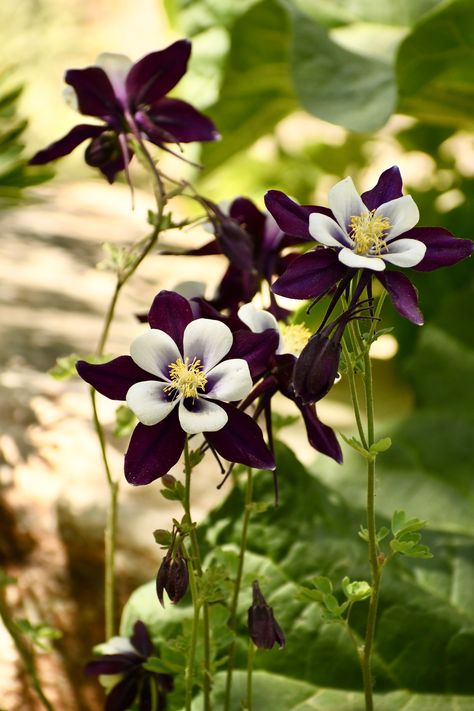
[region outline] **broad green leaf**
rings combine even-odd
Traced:
[[[311,0],[294,0],[296,5],[304,12],[320,22],[328,24],[361,22],[400,26],[404,25],[410,25],[439,4],[443,0],[398,0],[394,2],[379,2],[375,0],[319,0],[315,2]]]
[[[333,42],[324,28],[300,12],[293,10],[291,14],[293,26],[291,66],[293,80],[298,98],[305,109],[316,116],[354,131],[370,131],[383,126],[395,108],[396,98],[395,80],[392,68],[384,62],[366,57],[347,50]]]
[[[399,108],[402,112],[413,115],[427,123],[472,127],[473,123],[474,86],[472,70],[474,55],[474,7],[471,0],[455,0],[441,6],[420,21],[413,31],[400,46],[397,67],[397,77],[400,97]]]

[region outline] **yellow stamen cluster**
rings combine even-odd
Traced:
[[[292,354],[298,356],[306,345],[311,335],[311,333],[307,327],[300,323],[301,324],[278,324],[283,341],[283,352]]]
[[[198,396],[198,390],[204,391],[207,380],[205,373],[202,371],[201,360],[194,358],[192,362],[189,362],[189,357],[185,357],[184,362],[180,357],[173,363],[169,365],[169,372],[172,383],[163,390],[166,392],[171,392],[175,390],[179,392],[183,398],[191,398],[196,399]]]
[[[356,254],[365,255],[371,250],[377,255],[380,255],[382,250],[386,248],[386,244],[384,238],[391,225],[389,218],[375,215],[375,209],[364,214],[351,217],[350,227],[351,231],[350,236],[354,241]]]

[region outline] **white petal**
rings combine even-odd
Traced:
[[[131,356],[135,363],[148,372],[164,378],[169,381],[169,365],[175,362],[181,355],[176,344],[168,334],[158,329],[151,329],[136,338],[132,343],[130,347]]]
[[[242,399],[248,395],[252,388],[252,380],[247,362],[244,359],[236,358],[223,361],[208,372],[208,378],[212,383],[211,389],[207,390],[205,397],[210,397],[214,399],[226,401],[237,401]]]
[[[353,268],[365,268],[377,271],[383,271],[385,268],[385,264],[383,260],[377,257],[372,257],[359,255],[347,248],[343,248],[338,255],[339,261],[340,261],[347,266]]]
[[[150,426],[158,423],[165,419],[179,401],[177,400],[170,401],[166,396],[163,389],[169,384],[155,381],[143,381],[132,385],[128,391],[126,397],[126,401],[129,407],[139,420],[143,424]]]
[[[227,414],[223,408],[218,405],[203,398],[197,398],[189,410],[185,405],[185,401],[181,400],[178,413],[181,426],[186,433],[190,434],[197,434],[197,433],[218,431],[224,427],[228,420]]]
[[[311,213],[309,217],[309,231],[312,237],[317,241],[326,246],[340,248],[345,246],[349,246],[352,242],[342,228],[331,218],[326,215],[319,213]]]
[[[129,638],[120,636],[114,636],[106,642],[100,644],[93,648],[103,654],[118,654],[132,652],[136,655],[137,651],[130,642]]]
[[[402,239],[389,243],[387,253],[382,255],[384,260],[397,266],[406,267],[412,267],[420,263],[426,252],[426,245],[418,240],[408,238]]]
[[[96,66],[102,68],[107,75],[117,96],[122,99],[126,99],[125,81],[128,73],[133,63],[126,55],[111,53],[101,53],[96,60]]]
[[[241,321],[249,327],[252,332],[259,333],[271,328],[278,331],[278,324],[276,318],[270,312],[256,308],[251,302],[240,307],[238,311],[238,316]]]
[[[391,228],[385,233],[384,240],[388,242],[399,235],[413,228],[419,222],[419,209],[411,196],[406,195],[383,204],[376,209],[375,215],[379,217],[386,217],[390,220]]]
[[[329,206],[339,224],[345,232],[350,232],[350,227],[351,217],[367,214],[368,210],[358,193],[351,178],[348,177],[339,182],[330,189],[328,197]]]
[[[183,349],[184,355],[192,362],[194,358],[200,360],[202,367],[206,373],[219,362],[229,351],[233,342],[233,338],[232,333],[226,325],[219,321],[210,319],[200,318],[189,323],[184,332],[183,341]]]

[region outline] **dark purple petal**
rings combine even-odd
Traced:
[[[127,392],[132,385],[138,382],[156,379],[153,375],[142,369],[134,362],[130,356],[121,356],[105,364],[91,364],[84,361],[78,361],[76,367],[78,375],[100,393],[105,396],[113,400],[125,400]]]
[[[117,173],[123,171],[130,161],[133,156],[133,152],[127,146],[126,156],[125,156],[117,134],[113,132],[106,131],[92,140],[85,152],[85,160],[88,165],[98,168],[104,175],[107,179],[109,183],[113,183]]]
[[[153,654],[154,648],[149,635],[147,628],[143,622],[139,620],[137,620],[134,625],[133,629],[133,633],[130,638],[130,642],[140,654],[147,658]]]
[[[455,238],[448,230],[442,228],[422,227],[416,227],[402,235],[405,238],[410,238],[418,240],[424,243],[427,248],[424,259],[412,269],[425,272],[434,270],[441,267],[450,266],[470,256],[474,249],[474,243],[468,239]]]
[[[85,673],[87,676],[100,675],[113,675],[125,673],[129,673],[134,668],[141,665],[143,660],[138,655],[128,652],[127,653],[107,654],[92,660],[85,666]]]
[[[268,369],[270,359],[274,354],[279,344],[279,335],[277,331],[273,329],[268,329],[262,333],[254,333],[248,330],[241,330],[234,333],[234,339],[232,347],[226,358],[242,358],[248,362],[251,375],[254,380],[261,375],[264,371]]]
[[[252,201],[247,198],[239,197],[233,201],[229,209],[229,215],[235,220],[250,234],[255,237],[260,241],[262,239],[265,226],[266,218],[265,214],[260,211]]]
[[[341,350],[340,342],[335,338],[330,338],[322,332],[312,336],[298,358],[295,365],[293,382],[296,395],[300,398],[303,404],[308,404],[316,402],[324,397],[332,387],[337,376]]]
[[[216,296],[212,300],[212,304],[218,309],[229,309],[231,312],[236,310],[241,303],[249,303],[259,290],[259,279],[257,273],[243,271],[235,267],[231,264],[226,271],[218,287]]]
[[[57,159],[71,153],[79,144],[88,139],[97,137],[105,131],[107,127],[103,126],[97,126],[85,124],[81,124],[76,126],[66,135],[57,141],[51,144],[46,148],[39,151],[30,159],[29,164],[34,165],[41,165]]]
[[[327,208],[315,206],[302,206],[292,200],[282,192],[277,190],[271,190],[266,193],[264,200],[267,208],[274,218],[282,231],[290,235],[302,238],[302,241],[313,241],[309,231],[309,214],[317,212],[333,217],[332,212]]]
[[[202,247],[190,250],[186,250],[183,254],[194,256],[205,256],[210,255],[221,254],[221,250],[216,239],[203,245]],[[166,254],[166,252],[162,252],[162,254]]]
[[[137,674],[130,674],[123,679],[115,686],[112,689],[106,698],[105,711],[127,711],[132,705],[138,693],[139,687],[139,679]]]
[[[213,122],[187,102],[176,99],[162,98],[153,104],[148,111],[140,111],[136,113],[135,118],[138,125],[152,142],[159,145],[168,142],[186,143],[196,141],[211,141],[218,140],[220,136]]]
[[[308,252],[294,259],[286,271],[272,285],[272,291],[279,295],[297,299],[303,299],[316,298],[325,294],[347,273],[348,268],[338,260],[337,253],[331,249],[319,248]]]
[[[102,68],[93,66],[83,69],[72,69],[67,71],[65,77],[65,82],[73,88],[77,97],[78,107],[80,113],[87,115],[100,117],[107,120],[112,116],[119,120],[123,112],[110,81],[107,75]]]
[[[140,105],[147,105],[152,104],[170,91],[178,82],[186,72],[187,64],[191,51],[191,43],[187,40],[179,40],[163,50],[151,53],[145,56],[131,67],[126,79],[126,89],[128,98],[132,107],[136,108]]]
[[[133,432],[128,449],[125,455],[125,475],[128,482],[133,485],[145,485],[166,474],[177,463],[184,447],[185,434],[179,423],[178,416],[178,408],[177,407],[161,422],[152,426],[146,426],[139,423]]]
[[[275,462],[272,454],[265,444],[261,430],[253,419],[233,406],[219,401],[219,405],[228,413],[228,422],[223,428],[216,432],[206,432],[205,436],[210,445],[223,457],[228,461],[243,464],[258,469],[275,469]]]
[[[381,205],[385,203],[398,198],[402,196],[402,179],[398,166],[392,166],[381,174],[376,185],[370,190],[362,194],[361,197],[368,210],[374,210]]]
[[[406,276],[399,272],[391,271],[375,272],[376,277],[386,289],[394,306],[401,315],[417,325],[423,325],[424,321],[423,315],[418,306],[418,293],[416,289]]]
[[[155,297],[148,315],[148,321],[151,328],[162,330],[170,336],[174,340],[181,352],[183,345],[183,334],[186,327],[194,318],[191,306],[188,300],[184,297],[175,292],[162,290]]]
[[[318,417],[314,405],[300,405],[299,408],[303,417],[306,429],[308,440],[312,447],[318,451],[330,457],[340,464],[343,460],[342,451],[336,436],[332,428],[322,423]]]

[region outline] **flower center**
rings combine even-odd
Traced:
[[[389,218],[375,215],[375,209],[369,212],[361,215],[351,217],[350,225],[351,231],[350,235],[355,244],[355,254],[364,255],[371,251],[377,255],[380,255],[381,251],[387,247],[384,239],[386,232],[390,229],[391,225]]]
[[[191,398],[196,399],[198,396],[198,390],[204,391],[207,380],[205,373],[202,370],[201,361],[195,357],[190,363],[188,356],[183,361],[180,357],[173,363],[169,365],[169,372],[172,383],[163,390],[166,392],[178,391],[183,398]]]
[[[283,341],[283,351],[298,356],[304,348],[312,334],[307,327],[300,323],[298,324],[279,324],[279,328]]]

